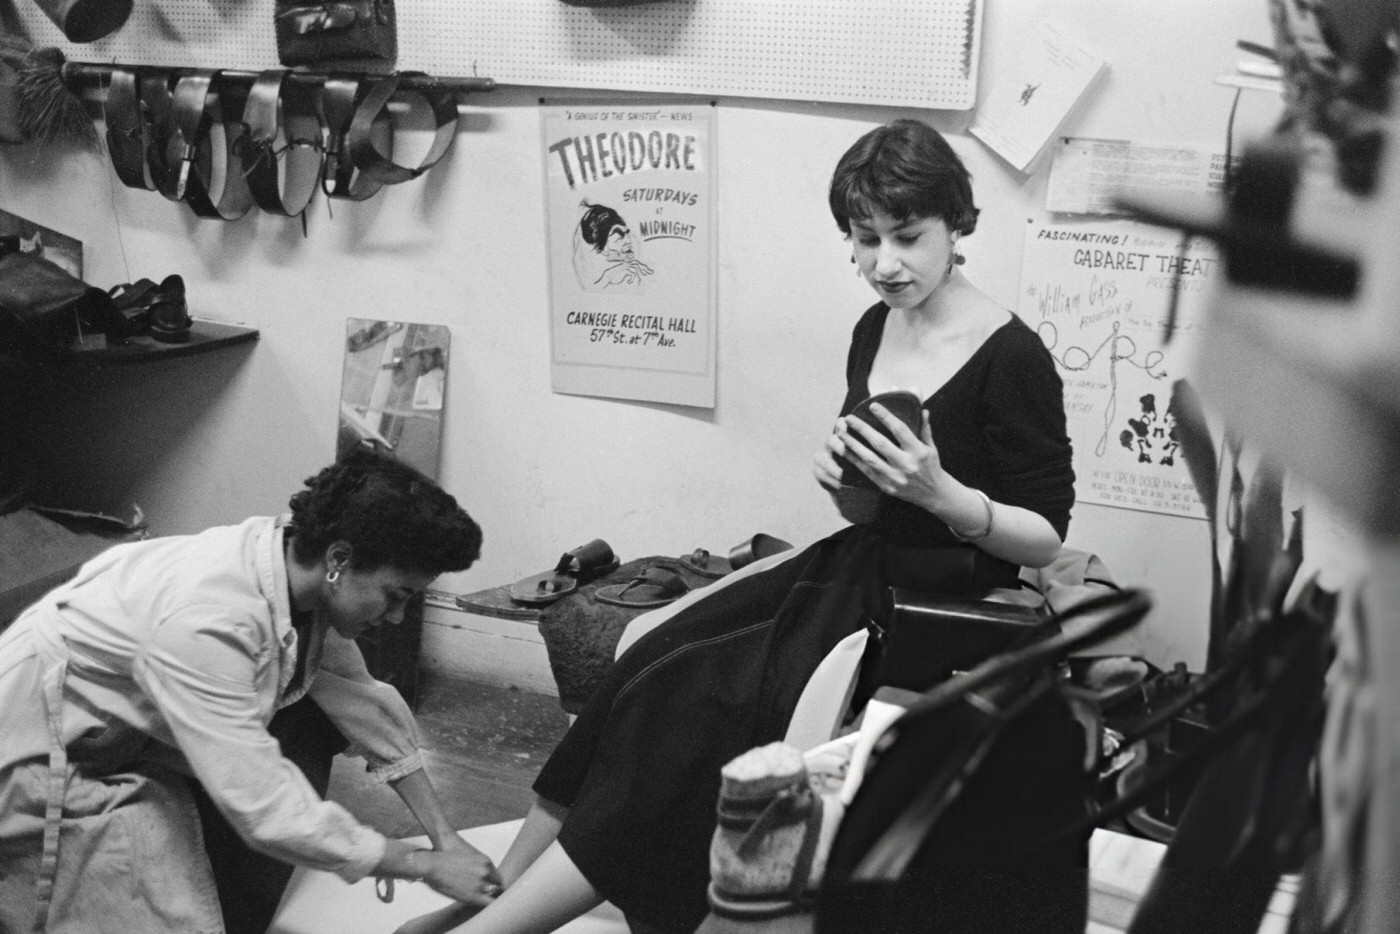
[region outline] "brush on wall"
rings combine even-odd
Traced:
[[[20,128],[26,138],[47,144],[72,148],[85,148],[100,152],[102,147],[94,124],[81,99],[69,89],[63,78],[63,67],[67,59],[58,48],[31,50],[19,67],[16,94]]]
[[[66,57],[59,48],[35,48],[11,0],[0,0],[0,142],[32,141],[47,145],[101,150],[98,134],[81,98],[66,85],[63,74]],[[36,0],[37,4],[72,42],[89,42],[107,35],[121,27],[131,12],[132,0]]]

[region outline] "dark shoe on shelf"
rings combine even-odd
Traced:
[[[149,328],[150,307],[156,296],[158,288],[156,283],[149,279],[143,278],[131,283],[123,283],[113,287],[107,291],[116,308],[126,321],[129,334],[143,334],[148,332]]]
[[[181,275],[175,274],[166,277],[161,283],[150,304],[149,325],[151,336],[157,341],[165,343],[183,343],[189,341],[192,320],[188,314],[184,283]]]

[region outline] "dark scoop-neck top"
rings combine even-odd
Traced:
[[[1014,314],[979,346],[965,363],[922,403],[929,414],[932,436],[944,468],[965,485],[979,489],[998,502],[1027,508],[1044,516],[1064,540],[1074,502],[1074,474],[1063,402],[1063,385],[1049,351],[1035,332]],[[882,338],[889,307],[881,301],[867,310],[854,327],[847,363],[847,393],[841,412],[844,416],[869,394],[869,375]],[[938,544],[955,541],[945,523],[919,507],[888,496],[883,498],[876,524],[888,537],[906,544]]]

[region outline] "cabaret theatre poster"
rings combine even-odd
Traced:
[[[563,105],[542,107],[551,306],[552,387],[556,392],[663,402],[713,409],[715,394],[714,108],[704,105],[638,107],[621,103],[613,105]]]
[[[1077,501],[1193,518],[1206,517],[1181,449],[1172,390],[1176,380],[1189,378],[1188,365],[1195,355],[1211,290],[1221,271],[1214,245],[1197,239],[1183,249],[1179,233],[1122,219],[1060,224],[1029,224],[1026,233],[1018,314],[1041,335],[1063,379],[1067,425],[1073,446]]]

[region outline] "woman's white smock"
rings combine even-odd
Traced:
[[[174,536],[115,546],[84,565],[75,578],[39,600],[0,636],[0,835],[0,869],[21,869],[43,850],[47,866],[35,881],[41,891],[64,872],[63,861],[82,848],[68,845],[70,826],[85,817],[83,801],[110,798],[111,774],[136,774],[167,786],[178,772],[192,773],[251,846],[286,861],[334,872],[351,882],[370,873],[384,855],[385,839],[335,804],[322,800],[266,730],[275,710],[309,692],[381,778],[396,778],[421,768],[412,713],[396,690],[372,679],[355,644],[318,625],[302,647],[292,624],[283,547],[284,518],[261,517],[189,536]],[[160,806],[154,835],[198,836],[198,827],[180,828],[193,810]],[[298,652],[308,652],[300,684],[292,685]],[[55,827],[54,788],[62,798],[62,834]],[[100,841],[83,862],[104,858]]]

